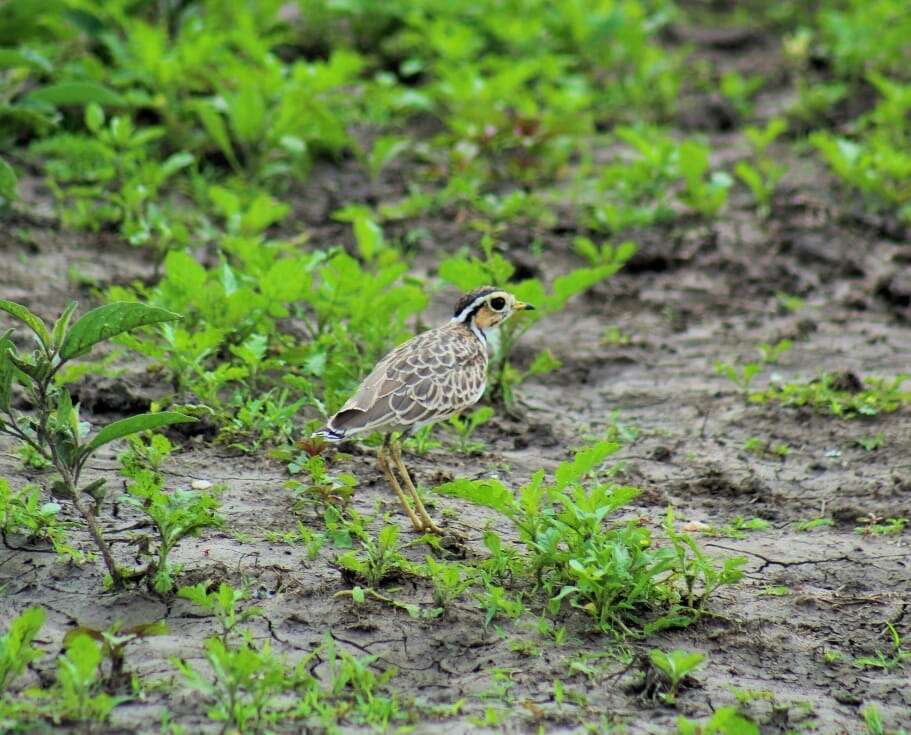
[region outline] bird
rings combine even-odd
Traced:
[[[500,288],[485,286],[464,294],[455,304],[453,316],[448,322],[412,337],[381,359],[345,404],[314,435],[337,443],[359,434],[384,431],[384,440],[377,452],[378,464],[386,480],[397,496],[414,528],[417,532],[443,533],[425,509],[402,458],[401,441],[410,432],[426,425],[450,418],[478,402],[485,393],[488,362],[488,341],[491,331],[515,313],[536,308]],[[393,467],[399,472],[402,484],[396,478]]]

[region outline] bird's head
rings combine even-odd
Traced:
[[[536,307],[518,300],[509,292],[493,287],[482,287],[462,296],[455,306],[453,321],[476,327],[483,331],[493,328],[504,321],[517,311],[532,310]]]

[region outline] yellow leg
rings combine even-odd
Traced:
[[[417,514],[423,524],[423,530],[437,534],[442,534],[441,530],[433,521],[426,510],[419,496],[408,471],[404,464],[402,457],[400,443],[394,442],[391,446],[393,460],[405,484],[406,488],[412,497],[414,502]]]
[[[377,456],[379,465],[388,483],[395,492],[398,497],[405,512],[411,521],[416,531],[423,532],[424,528],[424,523],[415,514],[408,502],[407,498],[393,472],[389,464],[388,458],[386,455],[387,446],[385,444],[378,449]]]

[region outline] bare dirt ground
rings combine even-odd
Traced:
[[[674,732],[676,716],[705,717],[740,694],[765,733],[813,732],[837,734],[863,732],[859,708],[874,702],[892,727],[911,728],[911,680],[907,666],[888,670],[856,667],[853,660],[891,649],[886,622],[911,641],[911,535],[861,535],[854,530],[861,518],[908,516],[911,505],[911,413],[844,420],[771,404],[752,404],[711,369],[714,359],[754,358],[756,344],[790,337],[795,345],[774,369],[787,379],[812,377],[822,370],[889,376],[911,369],[911,241],[902,227],[857,212],[817,161],[781,148],[789,169],[768,222],[760,221],[744,193],[735,194],[720,220],[709,225],[685,221],[635,234],[641,250],[626,269],[554,319],[541,323],[524,339],[520,360],[548,346],[564,363],[560,371],[524,384],[525,420],[500,416],[479,430],[488,450],[469,462],[443,448],[409,460],[420,483],[430,487],[450,476],[494,474],[516,487],[540,467],[552,468],[615,419],[639,434],[618,456],[623,480],[642,489],[636,512],[657,527],[670,504],[680,524],[726,526],[739,517],[766,519],[770,526],[735,537],[701,535],[707,552],[747,556],[747,578],[712,601],[710,617],[684,631],[667,631],[647,640],[648,647],[701,650],[708,658],[673,709],[642,695],[643,660],[623,664],[610,640],[592,633],[582,615],[567,615],[568,641],[559,647],[539,636],[532,613],[514,623],[483,628],[483,615],[469,599],[432,621],[418,621],[379,603],[356,604],[333,594],[351,587],[331,562],[335,552],[327,546],[313,562],[298,547],[268,542],[266,532],[291,530],[293,518],[284,465],[260,455],[244,456],[190,441],[169,466],[175,486],[199,479],[226,483],[227,531],[188,540],[178,548],[187,584],[207,578],[248,585],[267,618],[250,623],[256,635],[293,659],[317,646],[328,631],[354,654],[375,654],[377,670],[395,666],[394,689],[418,705],[466,702],[457,717],[445,719],[414,707],[416,732],[478,732],[473,720],[489,705],[503,706],[491,693],[504,682],[491,669],[506,671],[506,699],[513,710],[503,732],[570,732],[624,722],[628,733]],[[41,643],[55,651],[68,628],[166,619],[171,633],[130,647],[127,664],[138,676],[161,682],[140,699],[118,707],[105,733],[158,732],[168,681],[180,679],[167,657],[201,658],[200,643],[214,625],[183,600],[158,599],[140,591],[102,593],[100,565],[64,566],[47,550],[0,548],[0,620],[38,603],[49,612]],[[82,281],[105,285],[151,276],[143,255],[110,237],[61,233],[54,222],[41,217],[7,224],[0,233],[0,293],[50,318],[71,298],[90,300]],[[510,257],[550,278],[570,268],[572,232],[512,228]],[[119,388],[97,380],[86,382],[81,395],[89,420],[145,406],[161,387],[137,371]],[[396,508],[369,453],[357,451],[344,467],[360,478],[354,506],[371,513],[377,502]],[[466,504],[437,496],[430,511],[438,518],[449,507],[471,555],[486,554],[480,540],[484,524],[498,520]],[[198,696],[186,693],[166,702],[172,718],[194,732],[215,731]],[[446,220],[422,223],[434,234],[436,251],[426,242],[417,262],[428,267],[460,241],[459,227]],[[338,241],[331,226],[319,221],[329,203],[303,211],[298,226],[315,228],[314,247]],[[15,485],[42,480],[42,474],[24,471],[7,444],[0,458],[0,474]],[[710,140],[721,161],[736,157],[744,141],[720,130]],[[409,579],[397,582],[397,599],[425,604],[431,589]],[[786,457],[744,451],[744,441],[753,436],[791,447]],[[331,169],[317,173],[303,198],[319,202],[333,175]],[[113,536],[133,518],[124,507],[102,518]],[[774,294],[780,291],[802,297],[807,305],[795,313],[783,309]],[[554,700],[555,678],[586,700]],[[532,235],[545,242],[544,257],[533,261],[525,249]],[[444,317],[452,294],[440,294],[427,321]],[[883,432],[884,446],[867,452],[856,440]],[[111,472],[116,466],[113,452],[95,459],[94,472]],[[835,523],[801,532],[794,524],[820,516]],[[609,345],[602,337],[609,324],[631,339]],[[53,661],[47,660],[28,674],[35,681],[52,675]],[[319,518],[303,516],[305,523],[319,529]],[[530,645],[515,651],[517,637]]]

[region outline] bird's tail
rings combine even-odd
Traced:
[[[343,430],[337,430],[333,428],[330,423],[312,434],[313,437],[321,437],[331,442],[337,442],[341,441],[345,438],[346,432]]]

